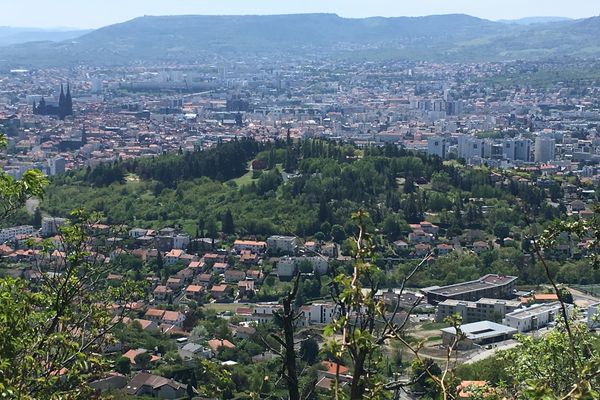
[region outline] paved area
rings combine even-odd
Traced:
[[[583,292],[579,290],[573,288],[569,288],[569,289],[573,296],[574,303],[581,308],[586,309],[589,305],[600,302],[600,299],[596,297]]]

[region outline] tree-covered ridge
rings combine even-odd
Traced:
[[[532,60],[571,57],[593,58],[599,51],[593,44],[597,36],[599,21],[597,17],[580,20],[554,22],[525,26],[500,23],[460,14],[389,18],[344,18],[331,14],[303,14],[299,15],[242,16],[146,16],[99,29],[82,36],[77,41],[53,42],[35,42],[5,47],[1,50],[6,54],[0,65],[10,67],[27,65],[62,66],[84,63],[91,65],[125,65],[137,62],[154,63],[172,62],[189,63],[212,58],[216,55],[233,58],[277,55],[290,58],[319,54],[329,57],[357,59],[398,59],[418,61],[459,61],[480,62],[511,59]],[[204,40],[189,40],[190,37],[202,37]],[[110,57],[104,57],[106,49],[110,49]]]
[[[484,241],[489,250],[478,254],[468,251],[453,252],[439,257],[428,269],[415,275],[414,285],[425,286],[474,279],[485,273],[517,274],[524,283],[540,283],[544,280],[532,258],[526,235],[563,214],[561,181],[542,178],[531,173],[508,174],[483,168],[466,167],[457,161],[443,162],[438,158],[412,153],[392,146],[359,148],[353,145],[317,140],[264,143],[244,140],[221,144],[209,150],[122,162],[86,171],[74,171],[54,180],[41,207],[47,214],[59,216],[80,205],[105,214],[109,223],[124,223],[130,226],[160,228],[167,226],[180,226],[192,236],[208,230],[214,235],[221,231],[228,235],[265,237],[272,234],[293,234],[316,241],[331,239],[341,244],[342,251],[347,254],[349,250],[348,238],[357,231],[350,215],[361,207],[370,213],[366,225],[376,233],[377,250],[380,255],[398,260],[401,266],[387,272],[389,285],[393,285],[410,266],[410,254],[397,250],[392,242],[399,240],[408,241],[411,225],[426,220],[440,226],[439,243],[460,246],[467,251],[475,241]],[[564,264],[551,260],[552,267],[566,283],[594,283],[600,281],[597,271],[586,270],[576,259]],[[96,188],[107,172],[117,169],[125,182]],[[245,170],[252,164],[268,169]],[[193,160],[202,168],[191,167],[186,160]],[[225,164],[227,168],[224,172],[214,166]],[[504,243],[509,235],[512,241]]]
[[[209,151],[198,151],[174,154],[165,154],[159,157],[143,158],[102,164],[94,168],[90,168],[70,174],[71,178],[80,179],[94,186],[107,186],[115,182],[124,182],[126,174],[130,173],[135,174],[145,180],[155,180],[171,187],[175,186],[178,182],[201,177],[207,177],[219,181],[231,180],[245,173],[248,161],[254,157],[263,145],[253,140],[242,139],[218,145]],[[64,182],[59,177],[56,182]]]

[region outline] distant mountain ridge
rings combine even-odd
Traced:
[[[59,42],[29,43],[0,48],[0,67],[60,66],[77,64],[116,65],[135,63],[192,62],[210,59],[241,59],[247,57],[269,57],[275,55],[294,57],[328,57],[362,59],[374,59],[389,58],[440,61],[481,61],[570,57],[600,57],[600,45],[596,44],[600,30],[600,18],[537,23],[527,25],[496,22],[461,14],[387,18],[379,17],[356,19],[343,18],[333,14],[297,14],[293,15],[246,16],[146,16],[95,30],[79,37]]]
[[[67,40],[79,37],[92,31],[91,29],[68,29],[58,28],[54,29],[50,28],[30,28],[8,27],[0,27],[0,46],[3,46],[38,41],[54,41],[54,42]]]
[[[572,21],[573,19],[565,17],[549,16],[539,16],[535,17],[528,17],[517,19],[510,20],[504,19],[496,21],[507,24],[524,25],[529,25],[546,23],[559,22]]]

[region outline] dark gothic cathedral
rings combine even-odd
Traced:
[[[67,90],[65,95],[63,84],[61,88],[58,105],[53,105],[47,104],[43,97],[38,104],[34,102],[33,107],[33,113],[36,115],[51,115],[58,116],[62,121],[67,116],[73,115],[73,107],[72,98],[70,90],[70,85],[67,85]]]

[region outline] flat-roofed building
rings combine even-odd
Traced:
[[[517,277],[513,276],[504,276],[492,274],[488,274],[477,280],[450,285],[441,287],[437,286],[426,288],[421,290],[426,296],[429,304],[435,305],[448,299],[464,300],[469,301],[476,301],[482,298],[507,299],[512,298]]]
[[[234,249],[238,252],[243,250],[247,250],[251,251],[255,253],[260,253],[264,251],[267,247],[267,243],[262,241],[242,240],[235,240],[234,245]]]
[[[18,226],[7,228],[0,230],[0,244],[5,242],[14,241],[17,237],[21,235],[27,235],[25,236],[33,235],[34,230],[33,226],[26,225],[22,226]]]
[[[503,341],[510,339],[518,332],[517,329],[489,321],[480,321],[475,323],[463,324],[459,328],[464,337],[455,347],[459,349],[471,349],[475,347]],[[457,333],[454,327],[441,329],[442,335],[442,341],[444,346],[450,346],[455,342]]]
[[[274,235],[267,238],[267,244],[269,250],[275,252],[279,252],[287,254],[292,254],[295,252],[297,245],[297,238],[293,236],[288,236]]]
[[[57,234],[59,230],[60,226],[64,225],[68,220],[64,218],[44,217],[42,220],[40,234],[45,237]]]
[[[503,321],[503,324],[514,328],[521,332],[526,332],[539,329],[546,326],[551,322],[555,321],[557,317],[561,316],[561,306],[560,302],[556,302],[552,303],[538,304],[526,308],[520,309],[506,315]],[[567,314],[570,314],[573,306],[571,305],[567,305]]]
[[[445,318],[454,314],[460,314],[464,323],[469,323],[487,320],[501,322],[505,315],[516,310],[521,307],[521,302],[510,300],[482,298],[475,302],[452,299],[448,299],[438,304],[436,314],[436,322],[443,322]]]

